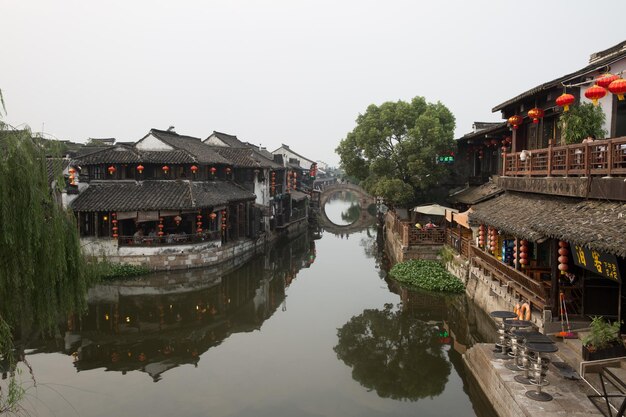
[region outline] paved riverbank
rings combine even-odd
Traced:
[[[466,365],[487,397],[491,402],[496,412],[503,417],[516,417],[520,416],[537,417],[578,416],[603,416],[587,397],[593,391],[583,379],[574,380],[563,377],[555,366],[553,362],[565,362],[572,367],[570,355],[572,350],[561,342],[556,342],[561,352],[551,355],[552,361],[549,367],[547,377],[550,384],[541,390],[553,396],[553,400],[548,402],[541,402],[532,400],[526,397],[525,391],[534,390],[534,386],[523,385],[514,380],[514,376],[522,373],[511,371],[505,367],[507,360],[493,358],[493,344],[477,344],[467,351],[463,357]]]

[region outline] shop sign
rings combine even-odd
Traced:
[[[596,273],[604,277],[617,281],[621,280],[616,256],[611,254],[600,252],[580,246],[574,244],[573,249],[573,258],[575,265]]]

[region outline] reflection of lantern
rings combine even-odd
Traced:
[[[528,116],[533,119],[532,120],[534,124],[535,124],[539,123],[539,119],[544,117],[544,111],[541,109],[536,107],[532,109],[531,108],[528,112]]]
[[[598,100],[602,98],[606,95],[607,91],[603,88],[597,85],[593,85],[593,86],[587,89],[584,94],[587,99],[592,100],[592,101],[595,106],[597,106],[598,102]]]
[[[575,101],[575,97],[571,94],[567,93],[565,93],[561,95],[556,99],[556,104],[561,107],[563,107],[563,108],[566,113],[569,109],[569,105],[573,103]]]
[[[115,166],[112,165],[108,167],[108,171],[110,175],[113,175],[116,171],[116,170]]]
[[[166,165],[165,164],[162,168],[163,172],[166,174],[168,174],[170,168]]]
[[[624,100],[624,96],[626,93],[626,80],[621,78],[619,78],[611,82],[611,83],[608,87],[609,91],[613,94],[618,96],[618,100]]]
[[[139,173],[142,174],[143,170],[144,170],[144,166],[140,164],[141,165],[136,166],[138,167],[136,168]]]
[[[558,252],[559,254],[558,261],[559,263],[558,268],[561,272],[561,274],[565,274],[568,270],[568,266],[569,258],[568,259],[569,252],[568,247],[568,243],[564,241],[559,241],[559,248]]]
[[[190,169],[191,169],[193,175],[194,174],[195,176],[196,172],[197,174],[198,168],[196,165],[192,165]]]
[[[508,123],[513,127],[511,128],[516,129],[521,125],[523,121],[523,117],[519,115],[514,115],[510,117],[509,116]]]

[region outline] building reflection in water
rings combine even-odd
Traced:
[[[259,329],[265,320],[269,319],[280,306],[285,310],[285,290],[294,280],[301,269],[309,267],[315,260],[315,243],[305,234],[286,244],[272,248],[266,255],[257,257],[233,271],[233,265],[225,265],[221,273],[217,268],[153,274],[138,280],[99,285],[90,290],[87,313],[69,317],[63,342],[65,354],[74,355],[74,365],[78,371],[102,368],[107,371],[127,372],[137,370],[148,373],[156,383],[166,371],[183,364],[197,364],[202,354],[212,347],[218,345],[233,333],[248,332]],[[35,351],[56,351],[54,342],[41,340]]]

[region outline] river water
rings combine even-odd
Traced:
[[[493,416],[493,411],[465,370],[460,356],[473,343],[492,338],[491,321],[463,296],[445,297],[428,293],[410,291],[385,280],[385,259],[375,226],[363,230],[337,234],[324,232],[314,240],[307,234],[238,266],[230,264],[218,268],[155,274],[138,280],[102,285],[89,290],[89,311],[81,317],[70,317],[55,337],[26,342],[26,358],[34,378],[26,367],[20,377],[26,390],[24,412],[36,416],[235,416],[239,417],[398,416]],[[359,215],[353,199],[345,196],[328,202],[325,212],[334,223],[346,225]]]

